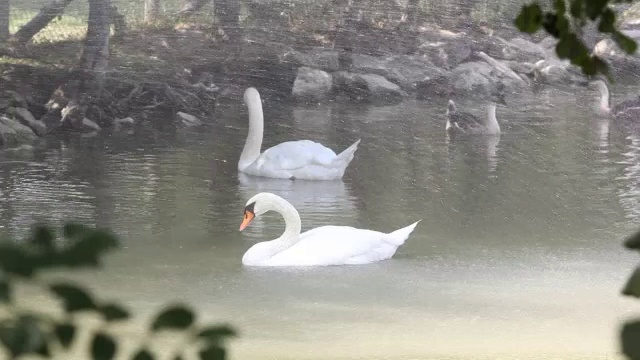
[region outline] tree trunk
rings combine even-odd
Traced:
[[[12,37],[12,41],[18,44],[23,45],[29,41],[40,31],[44,28],[55,18],[63,14],[64,10],[69,3],[74,0],[53,0],[48,4],[41,8],[40,12],[31,20],[17,31]]]
[[[239,1],[235,0],[214,0],[215,10],[215,15],[224,34],[228,39],[235,40],[241,37],[242,33],[239,23],[240,7]]]
[[[148,24],[156,22],[158,19],[160,4],[160,0],[145,0],[144,5],[144,22]]]
[[[208,3],[212,3],[212,0],[186,0],[183,7],[181,9],[178,13],[178,15],[185,16],[190,16],[197,12]]]
[[[78,64],[63,85],[58,87],[47,104],[49,111],[45,116],[48,127],[62,113],[62,120],[57,122],[76,128],[81,127],[85,116],[87,106],[91,104],[100,95],[104,81],[104,77],[108,62],[110,29],[112,10],[111,0],[89,0],[89,12],[87,33],[83,52]]]
[[[111,6],[111,22],[114,28],[114,38],[119,38],[123,37],[126,31],[126,21],[124,15],[120,14],[116,6]]]
[[[9,30],[10,8],[10,0],[0,0],[0,42],[4,42],[8,39],[10,34]]]

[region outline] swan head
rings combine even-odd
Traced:
[[[266,193],[260,193],[255,195],[247,201],[244,210],[243,219],[241,224],[239,230],[242,231],[257,217],[271,210],[275,209],[274,205],[281,201],[285,200],[274,194],[264,192]]]
[[[261,104],[261,100],[260,95],[257,89],[250,87],[245,90],[244,95],[244,103],[248,106],[252,104]]]

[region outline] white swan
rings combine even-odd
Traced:
[[[360,139],[338,155],[330,149],[318,143],[309,140],[293,141],[285,142],[272,147],[261,153],[264,126],[262,104],[258,91],[254,88],[248,88],[244,94],[244,101],[249,111],[249,132],[238,165],[238,170],[248,175],[289,179],[322,180],[333,180],[342,178],[347,167],[353,158]]]
[[[640,121],[640,96],[622,102],[612,107],[611,108],[610,92],[606,83],[602,80],[596,80],[591,83],[599,90],[601,96],[598,110],[603,114],[611,116],[617,119]]]
[[[279,212],[285,220],[285,229],[282,235],[274,240],[257,243],[247,250],[242,259],[243,266],[322,266],[352,264],[365,264],[388,259],[394,255],[398,247],[402,245],[412,232],[419,221],[390,233],[385,233],[346,226],[323,226],[301,233],[301,221],[297,210],[286,200],[274,194],[264,192],[256,195],[249,199],[244,210],[244,217],[240,227],[240,231],[244,230],[254,218],[272,210]]]

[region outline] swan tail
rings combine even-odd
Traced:
[[[414,223],[410,225],[400,229],[394,231],[388,234],[388,239],[395,245],[399,246],[403,244],[414,230],[417,225],[421,220],[419,220]]]
[[[351,161],[353,160],[355,152],[361,140],[362,139],[358,139],[358,140],[342,152],[336,156],[334,160],[333,159],[333,164],[344,169],[348,166]]]

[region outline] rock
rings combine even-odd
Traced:
[[[83,129],[82,130],[94,131],[98,131],[102,129],[101,128],[98,124],[87,118],[83,118],[82,121],[82,125]]]
[[[135,120],[131,117],[127,117],[125,118],[115,119],[114,122],[114,129],[115,131],[119,131],[123,129],[128,129],[133,128],[135,124]]]
[[[451,41],[428,41],[419,46],[418,52],[426,57],[434,65],[449,70],[465,61],[471,56],[473,49],[470,42],[465,39],[458,39]]]
[[[422,81],[441,76],[445,71],[433,64],[426,56],[416,55],[400,55],[383,58],[366,55],[355,54],[351,57],[353,61],[351,66],[352,72],[368,74],[374,74],[382,76],[391,81],[401,86],[404,91],[411,91],[415,90],[417,81]]]
[[[290,62],[297,66],[301,66],[315,68],[327,71],[335,71],[339,70],[340,64],[339,60],[340,56],[339,52],[334,50],[320,49],[315,49],[305,53],[289,49],[283,56],[283,61]]]
[[[452,71],[450,81],[452,85],[452,89],[458,94],[467,94],[471,95],[478,94],[485,95],[489,94],[494,90],[495,78],[492,67],[484,61],[478,61],[476,62],[469,62],[461,64]]]
[[[302,67],[298,69],[298,73],[293,85],[292,92],[292,96],[298,100],[307,101],[320,101],[326,98],[331,91],[332,87],[332,76],[324,71],[307,67]]]
[[[429,99],[435,96],[440,97],[444,96],[448,97],[452,92],[453,88],[450,82],[450,74],[447,74],[431,79],[424,80],[417,83],[416,88],[416,98],[421,99]]]
[[[31,141],[37,137],[32,130],[26,126],[22,125],[18,121],[12,120],[6,117],[0,117],[0,135],[3,141],[3,145],[8,146],[15,146],[27,142]]]
[[[483,51],[493,58],[503,60],[512,60],[524,62],[534,62],[541,59],[544,59],[547,54],[547,50],[541,46],[523,38],[515,38],[510,41],[494,36],[479,44],[477,51]]]
[[[400,102],[407,94],[396,84],[392,83],[382,76],[375,74],[366,74],[364,75],[358,75],[365,83],[369,92],[368,96],[368,100],[375,103],[380,103],[387,104]]]
[[[401,102],[403,98],[407,96],[406,92],[402,90],[399,86],[389,81],[382,76],[375,74],[356,74],[342,71],[334,74],[334,92],[338,94],[345,94],[354,100],[364,100],[378,104],[388,104]]]
[[[540,41],[538,45],[547,50],[551,49],[555,47],[558,41],[557,39],[552,36],[549,36]]]
[[[333,92],[338,95],[346,95],[349,99],[358,101],[367,99],[369,93],[367,83],[359,75],[345,71],[341,71],[333,73]]]
[[[545,48],[542,46],[533,42],[519,37],[511,39],[508,43],[516,48],[520,51],[531,56],[533,61],[541,59],[545,57],[547,52]]]
[[[15,108],[10,108],[9,113],[15,117],[24,125],[30,128],[36,135],[41,136],[45,135],[47,131],[47,127],[42,121],[38,120],[25,108],[19,107]]]
[[[370,73],[377,74],[382,76],[386,76],[389,71],[387,64],[387,59],[380,57],[373,56],[361,54],[352,54],[351,59],[351,71],[358,73]]]
[[[5,110],[9,108],[10,104],[10,100],[5,98],[1,98],[0,96],[0,110]]]
[[[440,77],[446,72],[432,64],[426,57],[418,56],[401,55],[399,56],[395,56],[387,60],[388,73],[385,77],[389,80],[399,85],[404,91],[412,91],[416,89],[417,82]]]
[[[190,127],[193,126],[199,126],[203,124],[203,123],[200,119],[193,115],[187,113],[181,112],[177,112],[176,114],[183,125]]]

